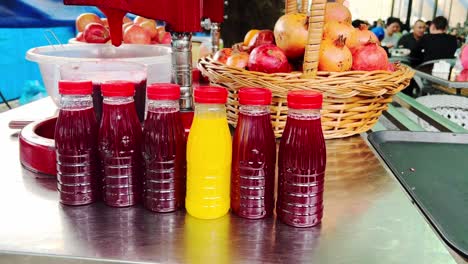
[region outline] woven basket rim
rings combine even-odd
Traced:
[[[314,79],[302,78],[303,74],[297,71],[289,73],[274,73],[270,74],[261,72],[250,71],[245,69],[228,66],[220,62],[213,60],[212,56],[208,56],[198,60],[198,67],[202,74],[211,78],[215,73],[231,79],[241,79],[245,81],[248,79],[256,84],[251,86],[265,86],[274,85],[276,91],[273,95],[286,98],[288,91],[301,89],[314,90],[321,92],[326,97],[345,99],[357,96],[371,97],[393,95],[400,91],[398,88],[400,82],[410,79],[414,76],[414,72],[409,66],[402,64],[396,64],[395,72],[381,70],[373,71],[361,71],[329,72],[319,71]]]

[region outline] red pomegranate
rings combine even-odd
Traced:
[[[382,47],[375,43],[370,42],[357,48],[353,53],[353,62],[352,69],[355,70],[371,71],[378,70],[389,70],[389,62],[386,51]]]
[[[276,46],[272,44],[264,44],[253,49],[249,57],[248,66],[249,71],[255,71],[269,73],[290,72],[291,70],[288,60],[286,56],[282,50]]]
[[[367,26],[363,25],[361,25],[358,29],[354,29],[351,33],[349,37],[346,42],[347,47],[353,52],[356,48],[369,42],[379,43],[379,41],[377,37],[373,32],[369,31]]]

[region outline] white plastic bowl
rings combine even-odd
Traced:
[[[62,45],[52,45],[33,48],[27,51],[26,55],[26,59],[38,63],[45,87],[49,95],[53,98],[54,102],[58,105],[59,101],[58,88],[58,82],[60,79],[60,73],[59,69],[60,65],[70,62],[91,61],[110,61],[114,60],[140,63],[147,66],[147,83],[159,83],[171,81],[171,48],[163,45],[148,45],[124,44],[119,47],[115,47],[111,45],[91,44],[66,44]]]

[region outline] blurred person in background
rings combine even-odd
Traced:
[[[432,21],[426,21],[426,32],[424,33],[429,34],[430,34],[429,30],[432,23]]]
[[[430,33],[423,36],[420,41],[415,51],[415,55],[419,58],[421,62],[440,59],[454,58],[455,51],[456,51],[458,46],[456,37],[448,34],[446,32],[448,28],[448,22],[446,18],[442,16],[437,16],[432,22],[429,29]]]
[[[375,34],[379,41],[382,41],[385,36],[385,32],[383,28],[379,26],[375,27],[370,31],[373,32]]]
[[[358,19],[356,19],[352,21],[352,25],[354,28],[358,28],[362,25],[368,26],[368,23],[365,21]]]
[[[396,47],[401,36],[401,23],[400,19],[393,17],[389,17],[387,20],[385,30],[385,36],[383,40],[382,41],[381,45],[390,49],[391,48]]]
[[[377,27],[381,27],[383,28],[385,23],[384,22],[382,19],[377,19],[379,20],[374,21],[372,25],[371,25],[369,29],[371,29]]]
[[[412,28],[412,32],[409,33],[402,36],[398,42],[397,48],[405,48],[410,50],[411,52],[410,57],[414,59],[416,61],[413,63],[418,64],[418,62],[416,57],[418,44],[424,35],[425,34],[426,26],[425,22],[421,20],[417,20],[413,26]]]

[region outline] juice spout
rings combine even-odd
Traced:
[[[122,28],[123,18],[126,13],[127,12],[119,9],[101,7],[100,9],[106,16],[108,20],[111,37],[112,44],[117,47],[121,45],[123,40],[122,32]]]

